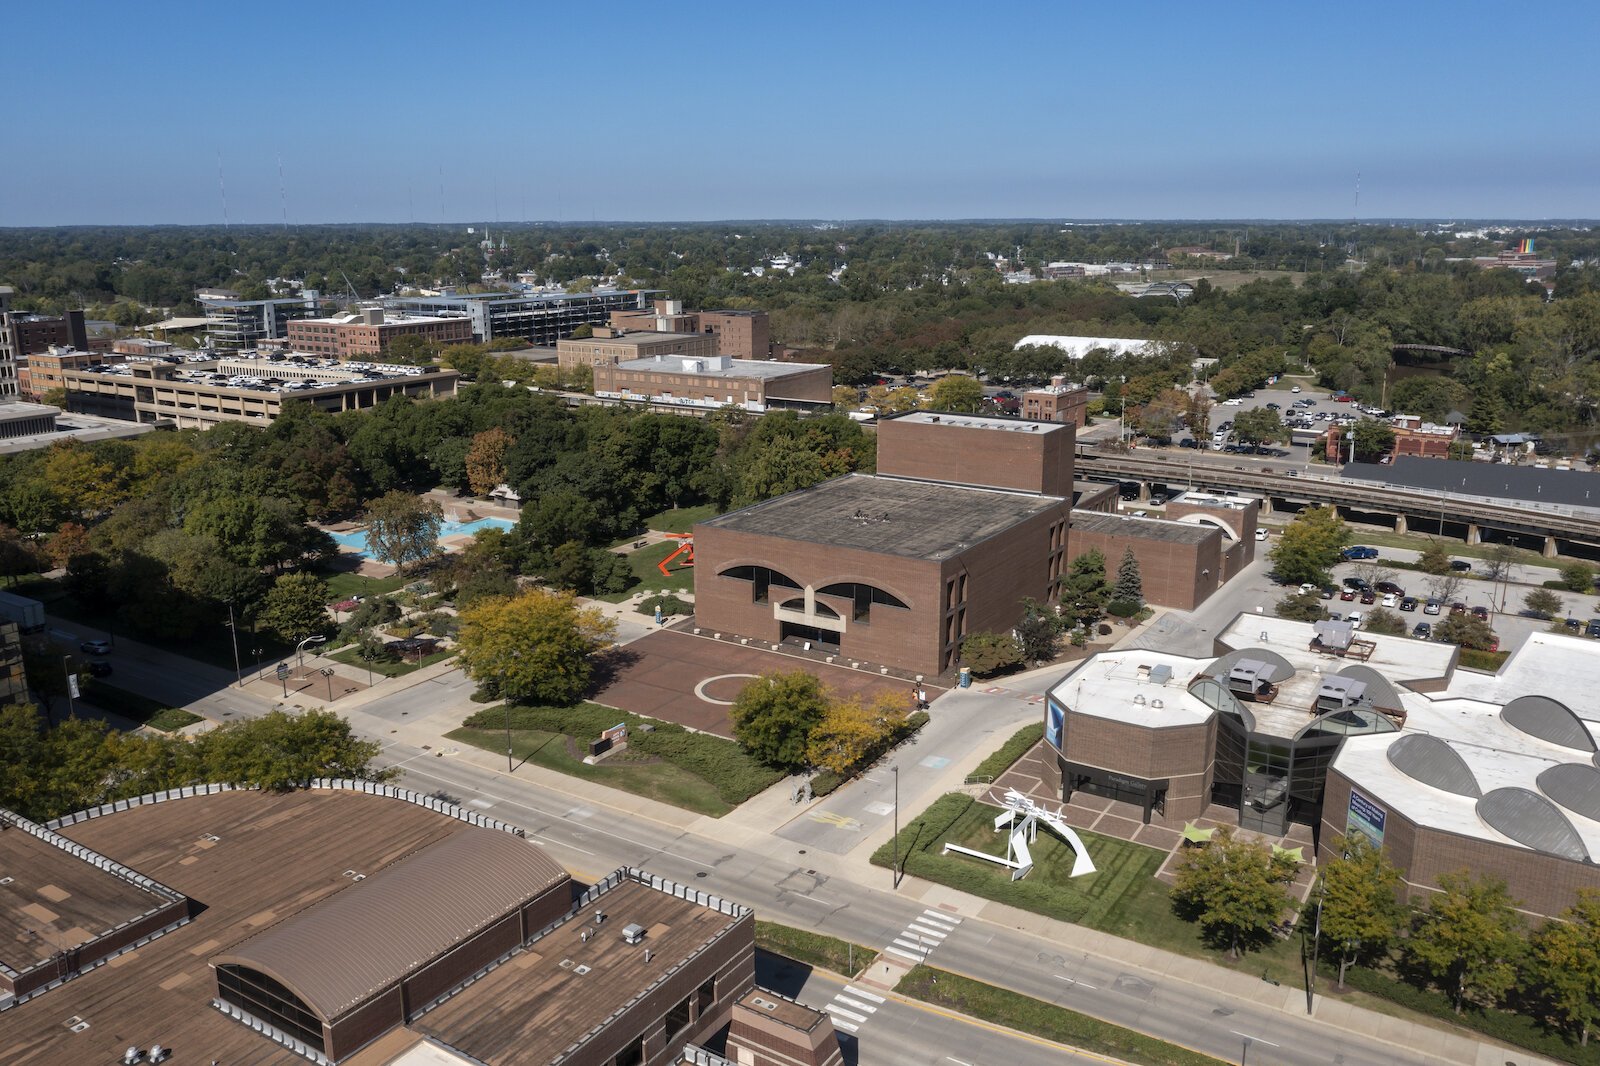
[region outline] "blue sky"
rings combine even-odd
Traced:
[[[1600,94],[1589,71],[1600,32],[1600,5],[1589,3],[1087,3],[474,3],[194,4],[18,1],[6,15],[7,58],[0,75],[15,150],[0,177],[0,225],[223,222],[219,155],[231,222],[291,221],[683,220],[745,218],[1263,218],[1350,217],[1359,173],[1361,217],[1600,217]]]

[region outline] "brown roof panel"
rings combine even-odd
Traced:
[[[265,973],[286,985],[326,1021],[331,1021],[512,910],[570,877],[565,871],[536,846],[519,837],[490,829],[458,832],[376,872],[327,899],[210,959],[213,965],[239,965]]]

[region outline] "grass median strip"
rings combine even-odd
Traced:
[[[1062,1007],[926,965],[914,966],[895,988],[900,994],[966,1014],[972,1017],[1063,1044],[1145,1066],[1214,1066],[1222,1060]]]
[[[1038,722],[1022,727],[999,748],[984,760],[966,779],[966,783],[991,783],[1012,766],[1043,738],[1043,722]]]
[[[869,948],[831,936],[765,921],[756,920],[756,947],[770,953],[853,978],[877,953]]]

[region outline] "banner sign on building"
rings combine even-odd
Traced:
[[[1064,725],[1064,711],[1052,702],[1048,705],[1045,737],[1048,743],[1059,751],[1062,745],[1062,737]]]
[[[1357,833],[1367,838],[1374,847],[1382,847],[1387,811],[1357,791],[1352,789],[1347,812],[1347,835]]]

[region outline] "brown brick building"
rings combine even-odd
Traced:
[[[684,311],[681,300],[655,300],[651,310],[613,311],[610,317],[610,326],[623,331],[643,330],[647,331],[703,334],[715,336],[717,343],[714,353],[738,359],[767,359],[773,357],[769,317],[765,311],[728,310]]]
[[[22,387],[25,394],[35,398],[41,398],[52,389],[66,387],[66,372],[85,370],[94,366],[122,364],[127,356],[116,354],[84,351],[72,348],[54,347],[46,352],[29,355],[22,374]]]
[[[289,348],[300,352],[351,361],[373,361],[382,359],[395,339],[404,336],[418,336],[436,348],[472,342],[472,323],[467,316],[430,316],[397,314],[390,318],[382,308],[367,308],[358,313],[328,318],[291,319],[286,325],[286,337]]]
[[[1064,377],[1055,377],[1049,385],[1029,390],[1022,395],[1020,414],[1022,418],[1033,421],[1058,422],[1069,423],[1080,429],[1087,425],[1088,390],[1086,386],[1067,383]]]
[[[163,793],[37,825],[1,811],[0,863],[16,883],[0,899],[0,980],[17,989],[0,1028],[0,1060],[10,1063],[119,1062],[126,1046],[161,1044],[186,1060],[268,1064],[413,1061],[494,1065],[558,1061],[567,1066],[668,1066],[727,1027],[729,1056],[752,1066],[835,1066],[840,1053],[829,1017],[754,986],[754,914],[702,887],[682,886],[639,869],[620,869],[583,891],[559,865],[509,825],[418,794],[362,782],[327,782],[308,790],[277,794],[212,785]]]
[[[11,303],[14,290],[9,286],[0,286],[0,399],[15,398],[21,395],[37,396],[39,391],[33,387],[28,366],[31,355],[47,352],[53,347],[89,350],[90,344],[83,310],[73,310],[62,316],[49,316],[11,310]]]
[[[1573,902],[1579,888],[1600,888],[1600,652],[1582,638],[1535,632],[1495,675],[1459,668],[1455,647],[1401,637],[1364,634],[1345,623],[1304,623],[1245,613],[1216,638],[1215,657],[1193,657],[1135,648],[1092,656],[1049,690],[1044,734],[1062,799],[1084,792],[1130,805],[1125,814],[1174,829],[1201,816],[1279,837],[1296,825],[1310,827],[1322,862],[1335,856],[1345,835],[1360,834],[1385,848],[1415,899],[1438,890],[1441,875],[1463,870],[1503,878],[1521,909],[1533,916],[1554,916]]]
[[[565,370],[585,366],[593,367],[665,356],[680,356],[698,358],[717,357],[717,338],[696,333],[658,332],[618,332],[599,326],[591,338],[568,338],[557,341],[556,346],[558,366]]]
[[[725,356],[656,354],[652,357],[594,364],[593,391],[597,397],[710,410],[730,405],[757,412],[775,408],[813,409],[831,404],[832,368],[829,364],[787,363],[758,360],[735,360]],[[692,337],[697,342],[710,343],[710,337]]]

